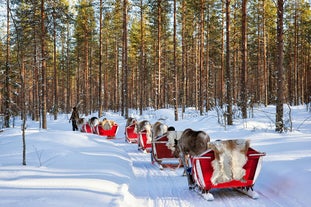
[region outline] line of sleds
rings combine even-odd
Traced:
[[[189,189],[200,193],[205,199],[210,201],[214,199],[214,198],[211,192],[214,189],[229,188],[237,190],[245,194],[254,199],[259,197],[257,193],[252,189],[261,171],[263,157],[265,153],[260,152],[249,146],[249,140],[244,140],[240,139],[234,140],[217,140],[211,143],[208,139],[210,148],[197,155],[190,155],[187,159],[190,163],[180,162],[181,158],[173,154],[169,146],[172,145],[171,135],[165,132],[160,135],[151,135],[151,141],[150,138],[150,129],[140,128],[137,129],[138,123],[127,123],[125,130],[125,142],[134,143],[138,145],[138,149],[146,153],[150,153],[151,159],[151,163],[158,166],[161,170],[167,167],[173,168],[184,167],[184,175],[186,175],[188,180]],[[186,130],[182,132],[175,132],[176,137],[181,136],[185,133]],[[177,147],[178,140],[175,139],[173,145]],[[153,128],[151,133],[155,133]]]
[[[91,133],[107,137],[107,139],[113,139],[115,138],[119,128],[119,125],[115,122],[113,120],[109,120],[105,118],[101,121],[96,117],[93,117],[86,122],[85,122],[81,120],[80,126],[79,127],[81,132],[87,133]]]

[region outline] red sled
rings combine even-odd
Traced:
[[[211,180],[213,173],[212,161],[215,159],[214,152],[213,150],[209,150],[204,153],[200,156],[190,158],[192,166],[191,175],[192,173],[192,178],[196,185],[199,189],[204,197],[208,200],[212,200],[214,199],[213,195],[209,192],[211,189],[222,188],[234,188],[243,193],[255,199],[259,197],[257,193],[253,191],[253,187],[258,176],[261,170],[262,158],[266,154],[257,151],[250,147],[247,152],[247,157],[248,159],[246,163],[243,168],[246,170],[243,181],[233,180],[228,182],[220,183],[214,185]]]
[[[98,125],[95,127],[95,131],[94,133],[99,135],[101,136],[105,136],[108,138],[106,139],[111,139],[115,138],[119,127],[118,124],[114,124],[111,128],[112,129],[106,130],[100,125]]]
[[[138,150],[142,150],[144,152],[149,153],[151,152],[151,148],[152,148],[151,142],[148,142],[147,135],[147,134],[146,130],[142,131],[137,134],[139,135],[138,140]]]
[[[179,159],[175,157],[174,156],[172,152],[167,146],[168,139],[166,135],[163,135],[157,138],[152,142],[151,159],[152,164],[157,164],[161,170],[166,167],[175,167],[179,166]]]
[[[94,133],[94,128],[89,125],[91,124],[87,123],[85,124],[83,124],[81,128],[81,132],[88,133]]]
[[[136,133],[135,132],[135,124],[133,124],[131,125],[127,127],[126,126],[125,133],[125,141],[129,142],[130,143],[137,143],[138,141],[138,136],[140,136]]]

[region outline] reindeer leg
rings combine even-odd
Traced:
[[[182,161],[179,157],[179,162],[177,167],[174,169],[177,169],[181,167],[183,163],[182,162]]]
[[[189,157],[186,155],[182,155],[181,158],[182,161],[184,166],[184,171],[183,176],[187,176],[188,184],[190,190],[194,189],[195,185],[193,180],[192,177],[191,172],[191,168],[189,166]]]
[[[187,168],[188,168],[185,158],[185,157],[181,152],[180,158],[179,158],[184,168],[183,176],[186,176]]]

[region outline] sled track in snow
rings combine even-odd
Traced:
[[[214,206],[223,207],[233,207],[237,206],[242,207],[261,207],[265,206],[270,207],[279,207],[283,205],[276,202],[269,196],[265,195],[256,189],[256,184],[254,189],[259,193],[260,197],[255,200],[244,194],[232,189],[212,189],[211,192],[214,197],[214,201],[207,201],[194,190],[189,190],[186,177],[182,176],[183,168],[175,169],[177,170],[168,169],[160,170],[158,166],[152,165],[150,153],[144,153],[137,149],[137,144],[123,143],[118,142],[120,146],[128,154],[133,163],[132,168],[135,177],[130,186],[129,187],[129,191],[136,197],[148,201],[149,206],[163,207],[180,206],[191,207],[197,206],[216,207]],[[138,189],[137,186],[141,186]]]

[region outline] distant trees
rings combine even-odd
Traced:
[[[202,114],[214,107],[225,107],[228,124],[232,124],[237,110],[242,112],[242,117],[247,118],[247,109],[255,104],[277,104],[276,117],[276,130],[280,131],[278,124],[284,125],[282,107],[284,103],[295,105],[310,102],[311,74],[311,12],[309,2],[305,0],[286,1],[258,0],[254,1],[186,0],[165,1],[161,0],[152,1],[146,0],[110,0],[104,1],[80,0],[74,6],[66,0],[43,0],[39,1],[25,0],[12,2],[7,9],[7,32],[1,43],[3,47],[1,61],[3,62],[1,69],[4,75],[1,79],[1,101],[0,113],[7,114],[6,119],[8,124],[10,116],[22,113],[21,108],[25,104],[27,108],[26,112],[35,120],[42,121],[42,128],[46,128],[45,117],[52,113],[57,120],[57,112],[69,112],[72,106],[77,105],[80,111],[86,115],[96,111],[101,115],[104,110],[120,111],[124,116],[128,116],[128,108],[139,109],[140,114],[145,107],[157,108],[170,107],[178,108],[195,107]],[[21,97],[20,75],[21,61],[24,65],[25,102]],[[283,18],[281,22],[281,11]]]

